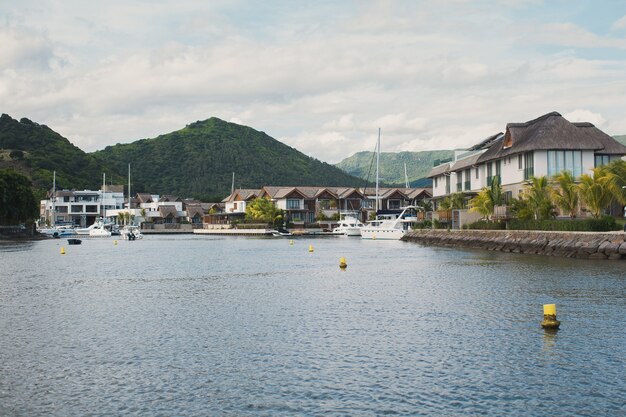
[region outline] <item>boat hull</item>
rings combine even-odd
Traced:
[[[383,228],[379,229],[369,228],[362,228],[361,231],[361,239],[378,240],[400,240],[404,236],[406,232],[401,229],[387,229]]]

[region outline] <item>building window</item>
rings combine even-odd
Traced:
[[[471,170],[466,168],[464,176],[465,177],[464,188],[466,190],[470,190],[471,186]]]
[[[464,172],[460,171],[456,173],[456,180],[457,178],[456,187],[456,192],[460,192],[462,191],[463,179],[463,173]]]
[[[609,155],[597,154],[595,156],[595,167],[603,166],[609,164],[610,160],[610,156]]]
[[[320,209],[325,210],[332,210],[336,208],[336,204],[335,200],[327,199],[320,199],[319,201]]]
[[[495,162],[495,175],[499,176],[500,178],[501,174],[501,168],[502,162],[503,161],[499,160]]]
[[[374,200],[375,199],[367,199],[363,200],[363,208],[368,209],[373,209],[375,205]]]
[[[487,180],[487,185],[488,187],[492,185],[491,184],[493,179],[493,166],[491,162],[488,162],[486,165],[486,170],[487,170],[486,174]]]
[[[400,209],[401,205],[401,201],[399,200],[395,200],[388,200],[388,209],[392,210],[396,210]]]
[[[547,160],[548,176],[554,176],[563,171],[568,171],[575,177],[582,175],[582,151],[547,151]]]
[[[523,158],[522,154],[519,154],[518,157],[518,169],[521,170],[523,169]]]
[[[296,209],[296,210],[301,208],[300,201],[299,199],[287,199],[287,209],[291,209],[292,210]]]
[[[446,176],[445,194],[450,194],[450,176]]]
[[[479,169],[477,166],[475,169],[475,177],[478,181],[479,177]]]
[[[529,180],[531,176],[534,176],[534,156],[533,152],[528,152],[524,154],[524,180]]]
[[[437,188],[438,184],[438,177],[435,177],[434,180],[434,188]]]

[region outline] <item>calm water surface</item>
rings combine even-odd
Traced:
[[[586,261],[432,248],[401,242],[365,241],[349,238],[299,239],[275,239],[150,236],[135,242],[84,239],[82,246],[65,246],[66,256],[59,253],[66,240],[0,244],[0,415],[244,415],[438,415],[626,415],[626,262]],[[555,335],[541,330],[542,304],[555,302],[562,329]],[[338,270],[340,256],[347,258],[347,271]]]

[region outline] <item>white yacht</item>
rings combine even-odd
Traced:
[[[75,233],[78,235],[89,235],[92,230],[101,226],[101,221],[95,221],[93,224],[85,228],[79,228],[75,229]]]
[[[415,223],[416,219],[415,212],[419,208],[415,206],[408,206],[399,213],[387,213],[379,214],[376,220],[371,221],[361,229],[361,238],[375,240],[400,240],[410,229],[411,224]]]
[[[333,229],[332,232],[333,234],[349,236],[361,236],[361,230],[365,225],[356,218],[355,216],[345,215],[339,222],[338,226]]]
[[[111,233],[105,226],[101,224],[101,225],[95,227],[89,231],[89,236],[92,237],[110,237]]]
[[[140,230],[139,226],[133,225],[128,225],[126,226],[120,230],[120,234],[123,240],[138,240],[143,238],[143,234],[140,231]]]

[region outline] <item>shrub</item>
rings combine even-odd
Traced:
[[[612,216],[604,216],[600,218],[576,219],[557,219],[535,220],[511,220],[508,224],[510,230],[532,230],[555,231],[578,231],[599,232],[620,230],[620,226]]]
[[[425,220],[421,222],[417,222],[413,224],[413,229],[431,229],[432,227],[432,222],[429,220]]]
[[[478,230],[502,230],[506,229],[506,222],[497,222],[482,220],[478,221],[464,226],[465,229]]]

